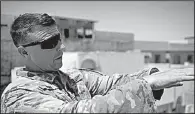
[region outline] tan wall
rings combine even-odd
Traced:
[[[102,72],[107,74],[110,75],[117,73],[124,74],[130,74],[134,73],[139,70],[142,70],[144,67],[144,59],[143,54],[142,54],[138,52],[126,52],[128,53],[120,52],[99,52],[101,53],[97,54],[100,65],[101,70]]]
[[[154,41],[135,41],[134,43],[134,47],[135,49],[139,49],[145,51],[164,51],[168,50],[168,42],[162,42],[158,41],[160,42]]]
[[[125,52],[127,53],[121,52],[71,52],[73,53],[68,52],[64,52],[63,59],[62,58],[63,64],[63,65],[61,69],[62,70],[66,71],[64,70],[71,68],[81,68],[81,66],[84,60],[93,60],[95,63],[98,71],[102,71],[101,72],[106,74],[111,75],[115,73],[127,74],[128,73],[130,74],[135,72],[144,68],[144,61],[143,54],[139,52]]]
[[[1,24],[6,24],[9,26],[1,26],[1,75],[5,75],[9,76],[11,73],[11,69],[12,69],[17,66],[22,66],[25,64],[22,61],[21,55],[18,53],[17,49],[13,43],[11,36],[9,32],[10,30],[10,26],[13,21],[14,17],[15,16],[9,15],[1,15]]]
[[[185,64],[183,63],[187,62],[187,56],[189,55],[193,55],[193,60],[194,58],[194,52],[192,51],[173,51],[175,52],[170,52],[171,54],[172,62],[172,64],[174,60],[172,59],[174,59],[174,55],[179,55],[180,56],[180,60],[181,64]],[[193,61],[194,63],[194,60]]]
[[[133,50],[134,48],[134,34],[130,33],[123,33],[115,32],[99,31],[95,31],[95,38],[93,44],[94,49],[100,51],[122,51]]]
[[[133,46],[132,48],[133,44],[133,42],[121,42],[107,41],[106,41],[97,40],[93,42],[93,44],[94,50],[103,51],[122,51],[133,50]]]
[[[194,51],[194,44],[190,43],[192,44],[178,44],[170,43],[169,46],[169,50],[172,51]]]
[[[111,41],[115,41],[126,42],[132,42],[133,41],[134,43],[134,34],[132,33],[127,33],[117,32],[103,31],[97,31],[96,29],[95,33],[96,39],[95,40]]]

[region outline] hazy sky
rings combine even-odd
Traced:
[[[41,12],[48,13],[52,15],[57,15],[61,16],[79,18],[96,20],[98,21],[95,26],[96,31],[97,30],[113,31],[120,32],[127,32],[134,33],[135,37],[135,40],[163,41],[178,40],[182,40],[188,36],[194,36],[194,1],[1,1],[1,14],[12,14],[16,15],[21,14],[27,12]]]

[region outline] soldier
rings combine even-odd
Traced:
[[[85,69],[71,69],[63,72],[58,69],[62,66],[62,56],[60,34],[54,19],[50,16],[46,14],[30,13],[26,13],[15,19],[11,27],[10,32],[14,43],[25,62],[25,68],[18,69],[16,73],[18,77],[15,81],[9,84],[4,91],[1,97],[1,113],[32,113],[37,112],[60,113],[102,113],[100,112],[109,113],[130,113],[156,112],[155,100],[159,100],[163,93],[164,88],[176,86],[180,86],[182,81],[187,81],[194,80],[193,68],[172,70],[164,72],[158,72],[158,68],[144,69],[133,74],[115,74],[112,76],[108,76],[96,71]]]

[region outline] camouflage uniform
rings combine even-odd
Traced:
[[[59,71],[47,73],[33,72],[26,71],[24,68],[18,70],[16,74],[18,77],[13,83],[9,84],[2,94],[1,99],[1,113],[11,113],[15,112],[20,113],[39,112],[62,113],[96,113],[100,112],[115,113],[120,113],[124,112],[128,113],[151,112],[156,112],[155,105],[155,99],[152,92],[151,88],[147,82],[141,77],[151,74],[151,69],[145,69],[140,71],[133,74],[115,74],[112,76],[108,76],[103,74],[99,72],[86,69],[72,69],[65,72]]]

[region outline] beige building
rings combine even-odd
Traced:
[[[94,23],[98,21],[91,20],[70,18],[57,16],[53,16],[55,19],[59,30],[61,34],[61,38],[66,48],[66,51],[72,52],[77,51],[91,51],[92,49],[91,44],[93,41],[95,36],[94,35]]]
[[[144,41],[135,41],[134,48],[134,49],[138,49],[144,53],[145,55],[145,63],[165,63],[180,64],[184,64],[185,62],[194,63],[194,43],[192,43],[192,39],[193,41],[194,37],[192,37],[191,36],[190,41],[189,41],[181,43],[166,42],[162,42]],[[186,41],[186,38],[185,39]]]
[[[54,16],[61,34],[61,37],[66,48],[65,51],[70,52],[85,51],[83,52],[98,51],[122,51],[133,50],[134,36],[134,34],[130,33],[111,32],[103,31],[99,31],[95,30],[95,24],[97,21],[88,20],[80,19],[67,18],[65,17]]]

